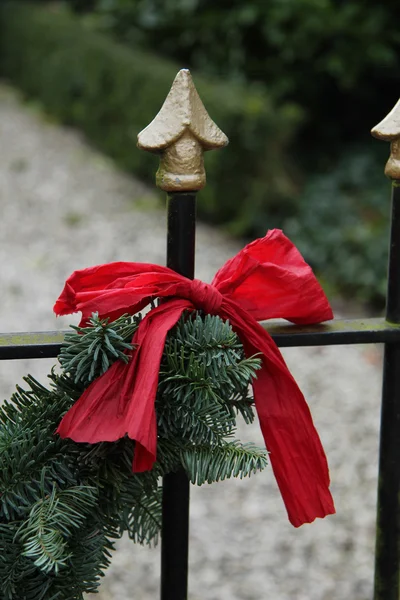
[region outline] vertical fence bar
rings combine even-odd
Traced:
[[[400,596],[400,427],[400,343],[385,343],[383,378],[378,486],[376,534],[374,600],[399,600]],[[392,180],[392,199],[386,315],[387,322],[400,325],[400,144],[400,100],[392,111],[372,130],[372,134],[379,139],[391,142],[391,154],[384,173]]]
[[[162,524],[161,577],[161,600],[187,600],[188,574],[189,521],[189,502],[190,498],[189,481],[184,471],[167,474],[163,479]],[[167,236],[167,266],[185,276],[189,278],[194,278],[195,254],[195,244],[196,192],[169,194],[167,200],[168,225]]]
[[[400,533],[400,343],[385,344],[381,417],[380,449],[378,487],[375,568],[374,600],[400,600],[399,581],[400,557],[399,547]],[[400,318],[400,182],[394,182],[392,196],[392,213],[388,278],[387,310],[386,317],[389,322],[399,324]]]
[[[167,266],[190,279],[194,278],[195,245],[196,192],[204,187],[206,180],[203,158],[204,151],[220,148],[228,143],[227,137],[210,118],[198,94],[188,70],[184,69],[177,74],[170,91],[160,111],[155,118],[138,136],[138,145],[141,149],[156,153],[160,156],[160,164],[156,177],[157,186],[168,193],[167,200],[168,220],[167,243]],[[161,600],[187,600],[188,577],[189,499],[189,481],[184,470],[166,475],[163,480],[161,570]]]

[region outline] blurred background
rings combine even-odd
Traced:
[[[208,184],[199,197],[200,224],[197,241],[197,277],[209,281],[218,267],[248,240],[265,233],[268,228],[282,227],[314,267],[338,314],[349,316],[383,310],[386,280],[390,186],[382,173],[390,147],[371,138],[369,131],[397,102],[400,72],[399,2],[311,0],[74,0],[70,2],[11,1],[0,3],[0,204],[2,212],[0,247],[2,304],[0,330],[13,331],[64,328],[75,318],[54,319],[51,308],[67,276],[75,269],[112,260],[136,260],[163,264],[165,257],[165,213],[153,182],[158,159],[136,149],[137,133],[155,117],[179,68],[189,67],[208,112],[231,140],[227,149],[205,155]],[[233,481],[193,490],[191,532],[190,600],[371,600],[372,590],[381,370],[381,349],[369,346],[289,349],[283,354],[309,403],[329,459],[337,515],[295,531],[289,524],[270,469],[247,482]],[[159,551],[134,546],[123,539],[99,593],[98,600],[152,600],[158,596]],[[43,380],[53,361],[11,361],[0,364],[0,392],[6,398],[26,371]],[[261,442],[257,426],[240,430],[241,439]]]
[[[144,180],[153,181],[153,158],[134,151],[137,133],[155,116],[179,67],[191,67],[196,85],[211,116],[230,138],[230,145],[225,151],[207,156],[208,187],[204,190],[200,213],[203,219],[223,226],[235,235],[254,237],[271,227],[282,227],[295,241],[329,288],[382,309],[384,301],[387,250],[388,188],[381,172],[389,147],[371,139],[369,130],[389,112],[397,99],[400,76],[400,34],[397,26],[400,10],[397,0],[381,3],[374,0],[215,0],[66,0],[62,2],[6,2],[1,9],[1,74],[15,83],[30,98],[39,101],[54,118],[82,129],[89,140],[124,168]]]

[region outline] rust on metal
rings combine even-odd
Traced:
[[[138,134],[138,147],[144,150],[160,154],[160,164],[156,177],[156,183],[158,187],[167,192],[175,192],[196,191],[201,189],[205,186],[206,180],[203,157],[205,151],[221,148],[228,144],[228,138],[219,128],[209,116],[199,96],[188,69],[182,69],[177,74],[167,97],[160,111],[151,123]]]
[[[371,132],[374,137],[378,139],[391,142],[391,154],[385,168],[385,175],[393,180],[400,180],[400,99],[395,106],[381,122],[373,128]]]

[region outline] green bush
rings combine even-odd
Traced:
[[[12,81],[30,97],[38,98],[50,113],[56,116],[61,122],[78,126],[95,145],[115,159],[120,166],[153,183],[158,159],[136,148],[137,133],[151,121],[159,110],[179,67],[174,63],[136,49],[130,49],[86,28],[72,16],[50,5],[46,8],[10,2],[0,9],[2,28],[0,39],[1,73]],[[289,105],[274,106],[266,94],[255,86],[245,86],[214,81],[195,75],[195,83],[209,113],[230,139],[230,144],[226,149],[205,154],[208,184],[201,194],[198,213],[214,222],[230,223],[236,231],[243,233],[255,214],[269,207],[269,212],[280,214],[287,212],[293,185],[293,175],[285,165],[285,149],[290,142],[299,121],[299,112]]]
[[[396,0],[380,2],[373,0],[248,0],[109,0],[95,0],[97,20],[92,21],[127,43],[155,49],[161,54],[177,60],[185,60],[188,66],[219,77],[262,82],[276,101],[296,103],[302,110],[306,118],[297,143],[298,155],[306,168],[315,170],[317,164],[323,168],[342,151],[343,143],[366,136],[371,125],[390,109],[396,98],[390,95],[400,84],[400,37],[398,25],[400,17],[400,3]]]
[[[268,0],[233,0],[216,2],[212,0],[95,0],[94,11],[86,16],[93,27],[107,31],[129,45],[134,43],[144,48],[157,48],[158,52],[177,60],[185,58],[189,66],[201,69],[203,73],[243,81],[257,81],[264,85],[275,103],[293,102],[305,117],[290,141],[290,157],[302,174],[302,181],[292,198],[297,211],[288,218],[280,212],[273,214],[269,205],[260,205],[257,211],[250,212],[246,223],[251,234],[262,234],[267,225],[283,226],[323,278],[342,292],[382,306],[385,292],[387,249],[388,203],[382,169],[388,149],[369,138],[369,129],[390,110],[396,99],[394,91],[400,82],[400,36],[397,23],[400,17],[400,3],[396,0],[378,3],[374,0]]]
[[[195,83],[211,116],[230,138],[230,144],[226,149],[205,154],[208,182],[199,199],[199,215],[215,223],[223,223],[238,235],[263,235],[268,227],[283,227],[324,280],[335,289],[361,300],[383,306],[385,290],[389,201],[383,170],[389,146],[372,140],[366,143],[369,127],[381,119],[391,107],[392,100],[387,92],[392,75],[384,69],[381,76],[389,75],[385,85],[376,86],[377,71],[371,68],[370,86],[365,80],[358,91],[356,84],[364,68],[355,68],[363,57],[349,53],[348,89],[364,98],[343,108],[350,96],[343,95],[340,101],[324,88],[325,77],[303,83],[315,112],[313,132],[308,136],[300,115],[310,116],[310,108],[296,109],[295,104],[278,104],[276,88],[266,90],[261,86],[226,83],[195,75]],[[0,72],[18,85],[28,96],[39,99],[60,121],[78,126],[89,139],[126,169],[153,183],[158,159],[136,149],[136,135],[157,114],[179,66],[147,51],[127,48],[92,30],[93,19],[90,28],[51,5],[40,8],[14,3],[0,7]],[[305,31],[296,31],[292,49],[284,47],[283,29],[276,61],[293,59],[293,67],[319,45],[310,33],[310,49],[305,43]],[[315,28],[322,26],[320,16],[332,4],[325,0],[301,0],[299,7],[318,3]],[[285,5],[288,20],[294,5],[290,0],[277,6],[272,2],[258,5],[260,11],[274,6],[280,15]],[[343,53],[338,71],[337,87],[345,88],[345,57]],[[156,28],[166,17],[161,8],[154,25],[150,18],[148,28]],[[381,44],[394,47],[396,38],[390,28],[390,34]],[[334,145],[347,151],[342,159],[334,159]],[[145,7],[146,3],[128,0],[125,8]],[[160,29],[158,48],[164,50],[169,38],[162,37]],[[235,19],[241,11],[237,6],[230,19]],[[163,10],[172,9],[175,3],[166,2]],[[213,36],[213,22],[209,20],[209,36]],[[118,5],[118,0],[108,0],[109,7]],[[286,71],[279,81],[285,88]],[[364,134],[360,134],[360,118],[364,123]],[[155,6],[156,0],[148,1],[147,8]],[[393,62],[393,55],[388,51],[388,64]],[[138,30],[135,41],[144,41]],[[353,136],[359,145],[348,145]],[[382,20],[377,19],[376,26],[380,32]],[[319,135],[326,143],[315,144]],[[190,20],[187,24],[188,32],[194,26]],[[319,83],[323,95],[317,98]],[[376,57],[377,47],[369,51]],[[316,164],[329,168],[317,170]],[[218,49],[210,46],[210,55]],[[219,43],[224,47],[223,35]]]
[[[385,162],[388,148],[383,145],[377,147],[375,152],[368,152],[361,148],[354,148],[343,156],[336,168],[330,174],[318,175],[310,178],[298,202],[299,211],[296,217],[287,219],[284,224],[285,233],[294,240],[308,261],[328,284],[332,284],[344,294],[358,301],[366,302],[378,308],[383,308],[386,291],[388,251],[389,245],[390,186],[382,177],[382,167]]]

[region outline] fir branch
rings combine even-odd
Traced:
[[[140,320],[138,317],[124,315],[110,323],[108,318],[100,319],[98,313],[94,313],[85,327],[70,326],[75,332],[66,334],[58,359],[63,369],[76,384],[81,383],[86,386],[106,371],[112,363],[119,359],[128,362],[129,358],[126,352],[132,349],[130,342]]]
[[[130,506],[129,497],[121,496],[127,500],[124,504],[125,507],[122,511],[122,520],[130,538],[136,543],[154,545],[158,544],[158,538],[161,527],[161,510],[162,488],[158,487],[150,491],[143,487],[142,493],[136,496],[134,504]]]
[[[30,512],[29,519],[23,522],[17,532],[16,539],[23,543],[23,555],[32,559],[35,566],[45,573],[53,571],[56,575],[61,567],[65,567],[70,557],[68,549],[68,541],[85,522],[86,518],[97,504],[97,489],[88,487],[78,486],[62,491],[58,490],[54,484],[51,495],[46,495],[33,506]],[[46,476],[45,470],[43,471],[42,482]]]
[[[241,414],[247,423],[254,419],[253,401],[247,390],[261,363],[257,357],[246,358],[240,341],[229,325],[217,317],[185,314],[168,335],[162,361],[156,405],[158,424],[158,459],[151,473],[131,474],[135,443],[126,437],[114,443],[78,444],[54,435],[60,419],[80,396],[89,383],[116,360],[127,360],[131,339],[139,320],[124,316],[111,323],[94,315],[87,328],[75,328],[67,337],[60,356],[61,375],[54,370],[50,373],[51,389],[47,389],[30,377],[25,378],[29,389],[18,388],[11,402],[0,408],[0,459],[3,467],[0,477],[0,600],[83,600],[83,593],[97,591],[100,578],[109,563],[114,541],[126,529],[134,542],[151,544],[157,541],[160,528],[161,502],[160,476],[184,466],[192,481],[199,484],[235,476],[244,477],[266,466],[265,452],[252,446],[228,441],[235,431],[237,415]]]
[[[24,516],[40,495],[40,490],[42,469],[46,467],[47,477],[45,481],[46,493],[51,493],[53,483],[62,484],[67,481],[76,483],[74,463],[77,445],[53,435],[60,417],[70,405],[70,399],[51,392],[36,382],[33,378],[27,377],[26,381],[31,389],[26,391],[19,387],[12,398],[13,403],[7,402],[0,408],[0,458],[3,467],[0,472],[0,520],[4,518],[12,520]]]
[[[237,414],[241,414],[246,422],[252,422],[254,415],[251,400],[248,396],[248,388],[257,371],[260,367],[260,360],[256,357],[245,358],[241,343],[229,324],[218,317],[208,315],[202,318],[197,314],[181,320],[167,338],[160,373],[160,380],[156,408],[160,438],[180,437],[197,444],[209,443],[214,445],[233,434]]]
[[[168,473],[177,471],[181,466],[181,446],[174,438],[170,439],[164,436],[159,436],[157,446],[157,461],[152,469],[160,476],[163,476]]]
[[[161,399],[156,400],[156,408],[158,419],[159,435],[164,438],[182,438],[192,442],[216,444],[225,437],[230,435],[235,425],[235,418],[227,405],[220,402],[212,387],[204,382],[198,387],[195,381],[188,379],[178,386],[174,385],[174,380],[170,381],[162,390]]]
[[[248,477],[253,473],[263,470],[267,465],[267,455],[266,451],[257,447],[250,443],[242,444],[237,441],[232,441],[216,447],[211,447],[207,445],[187,447],[181,450],[181,456],[182,464],[191,482],[199,485],[216,482],[233,477]]]

